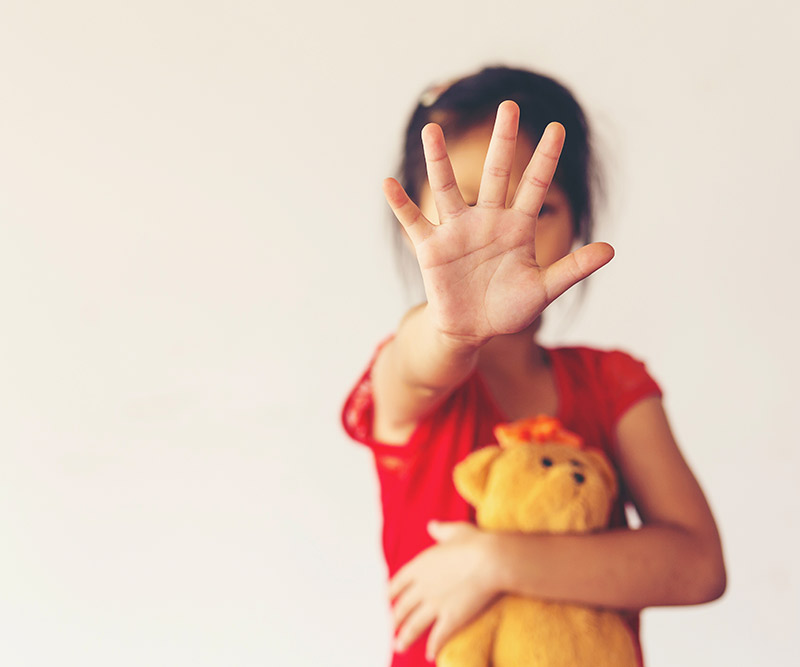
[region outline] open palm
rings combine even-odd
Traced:
[[[386,179],[383,184],[386,198],[414,245],[434,324],[444,334],[462,340],[482,342],[496,335],[515,333],[527,327],[555,298],[613,258],[613,249],[605,243],[592,243],[543,268],[536,262],[535,239],[537,217],[555,172],[565,135],[564,127],[557,123],[548,125],[521,179],[510,205],[506,203],[516,144],[519,110],[515,102],[505,101],[499,107],[482,174],[477,204],[467,206],[458,188],[440,127],[432,123],[423,128],[422,137],[430,187],[439,216],[439,224],[435,225],[423,215],[395,179]]]

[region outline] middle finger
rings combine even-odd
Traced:
[[[499,105],[495,122],[483,169],[477,204],[493,208],[501,208],[505,207],[508,191],[509,182],[514,160],[519,118],[519,106],[511,100],[503,102]]]
[[[411,613],[421,602],[421,597],[417,594],[413,588],[409,588],[397,599],[392,608],[393,626],[396,630],[405,622]]]
[[[398,635],[396,642],[396,647],[398,651],[402,652],[418,639],[433,623],[436,619],[436,614],[433,608],[423,603],[417,606],[403,625]]]

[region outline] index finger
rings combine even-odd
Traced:
[[[411,578],[406,566],[404,566],[389,580],[388,593],[390,601],[398,597],[411,582]]]
[[[537,216],[544,200],[556,170],[565,138],[565,129],[560,123],[552,122],[547,126],[521,179],[511,204],[512,208],[532,217]]]

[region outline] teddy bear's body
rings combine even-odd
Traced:
[[[574,667],[582,666],[603,667],[624,667],[637,665],[631,633],[618,614],[575,605],[541,601],[508,594],[496,602],[445,645],[436,661],[437,667]]]
[[[495,432],[501,444],[477,450],[455,468],[454,480],[461,495],[475,506],[478,526],[486,530],[534,533],[579,533],[606,528],[617,491],[616,477],[605,456],[598,451],[585,449],[553,420],[539,419],[501,427]],[[539,600],[507,594],[498,600],[452,638],[438,654],[436,667],[575,667],[585,665],[596,667],[635,667],[638,661],[630,628],[617,613],[578,605]],[[530,425],[540,428],[537,437],[530,435]]]

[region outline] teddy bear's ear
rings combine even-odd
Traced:
[[[618,492],[618,485],[616,475],[608,460],[605,455],[599,452],[591,450],[586,450],[585,454],[591,461],[593,466],[598,470],[612,494],[612,497],[616,497]]]
[[[462,497],[474,506],[478,506],[483,498],[489,471],[493,462],[504,451],[498,446],[488,446],[475,451],[454,467],[453,478],[456,488]]]

